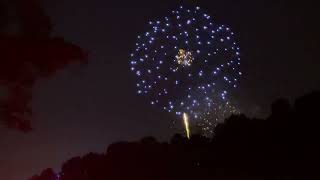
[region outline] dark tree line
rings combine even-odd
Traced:
[[[71,63],[76,63],[85,62],[87,55],[81,48],[71,43],[67,42],[62,37],[54,37],[51,35],[52,31],[52,25],[50,17],[46,15],[41,6],[40,0],[6,0],[0,2],[0,50],[1,48],[0,63],[0,123],[10,128],[26,132],[31,130],[32,110],[30,103],[32,98],[32,89],[36,81],[40,78],[46,78],[51,76]]]
[[[110,145],[104,154],[90,153],[82,157],[75,157],[65,162],[60,173],[56,174],[50,169],[43,171],[40,175],[34,176],[29,180],[96,180],[119,179],[138,179],[142,180],[159,179],[244,179],[318,179],[319,161],[319,113],[320,91],[303,96],[296,100],[292,107],[287,99],[279,99],[272,104],[272,114],[266,119],[251,119],[243,115],[232,116],[223,123],[217,126],[214,139],[210,139],[199,135],[193,135],[190,140],[178,134],[173,137],[169,143],[162,143],[151,137],[147,137],[138,142],[120,142]]]

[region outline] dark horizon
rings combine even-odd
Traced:
[[[265,119],[249,118],[244,115],[233,115],[216,126],[213,138],[194,133],[189,137],[177,133],[168,141],[158,141],[155,137],[147,136],[137,141],[122,141],[113,143],[102,153],[91,152],[81,156],[75,156],[65,161],[61,166],[61,171],[55,172],[52,168],[47,168],[33,176],[28,180],[50,180],[54,179],[65,180],[88,179],[191,179],[213,179],[217,180],[232,179],[315,179],[319,176],[316,165],[318,154],[319,144],[318,140],[319,134],[317,130],[319,119],[316,106],[320,100],[320,91],[315,91],[296,99],[292,106],[287,99],[278,99],[271,105],[272,113]],[[302,125],[301,120],[305,121]]]

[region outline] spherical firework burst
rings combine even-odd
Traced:
[[[230,93],[232,89],[237,88],[239,79],[242,73],[239,71],[240,61],[240,49],[238,45],[235,41],[234,34],[228,26],[216,24],[212,19],[213,18],[198,7],[192,8],[185,8],[181,6],[178,10],[171,11],[171,14],[161,20],[149,22],[148,31],[138,37],[134,51],[131,55],[131,62],[130,60],[131,71],[136,75],[137,83],[137,93],[148,97],[151,104],[182,117],[184,113],[187,113],[192,121],[202,126],[204,131],[210,132],[218,120],[226,117],[226,115],[237,111],[230,103]]]

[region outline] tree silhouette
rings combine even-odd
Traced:
[[[58,177],[53,170],[49,168],[49,169],[44,170],[40,175],[36,175],[30,178],[29,180],[57,180],[58,178]]]
[[[100,154],[90,153],[82,157],[74,157],[63,164],[60,174],[60,180],[94,180],[117,179],[138,179],[142,180],[157,179],[216,179],[220,180],[233,179],[319,179],[317,163],[319,159],[319,125],[319,116],[317,110],[317,105],[320,101],[320,92],[315,92],[297,99],[292,107],[286,99],[278,99],[271,105],[272,113],[267,119],[248,118],[244,115],[233,115],[215,128],[215,137],[211,139],[198,135],[193,135],[190,140],[178,134],[174,135],[169,143],[162,143],[151,137],[146,137],[137,142],[119,142],[110,145],[105,153]]]
[[[75,45],[67,42],[63,38],[51,37],[52,27],[50,18],[46,15],[41,7],[39,0],[14,0],[0,3],[0,47],[1,51],[0,74],[0,86],[7,94],[0,99],[0,119],[7,127],[17,129],[26,132],[31,130],[32,110],[30,103],[32,96],[31,92],[36,80],[40,78],[44,78],[52,76],[59,70],[72,63],[76,63],[85,62],[87,54],[82,49]]]

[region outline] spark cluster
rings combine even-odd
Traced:
[[[211,16],[198,7],[186,8],[182,6],[172,12],[168,15],[159,20],[148,22],[148,31],[137,37],[136,45],[131,55],[130,67],[136,78],[137,93],[150,98],[150,104],[157,106],[168,112],[173,113],[180,117],[186,112],[192,120],[200,124],[216,124],[216,118],[208,118],[208,114],[211,117],[219,117],[222,111],[215,110],[227,105],[231,106],[230,99],[233,89],[237,88],[242,74],[239,70],[240,64],[240,48],[235,40],[234,33],[228,26],[216,24]],[[208,128],[208,125],[204,125],[204,128]]]
[[[186,66],[191,66],[192,63],[194,59],[192,53],[193,52],[185,51],[184,49],[180,49],[177,56],[176,57],[177,62],[179,65]]]

